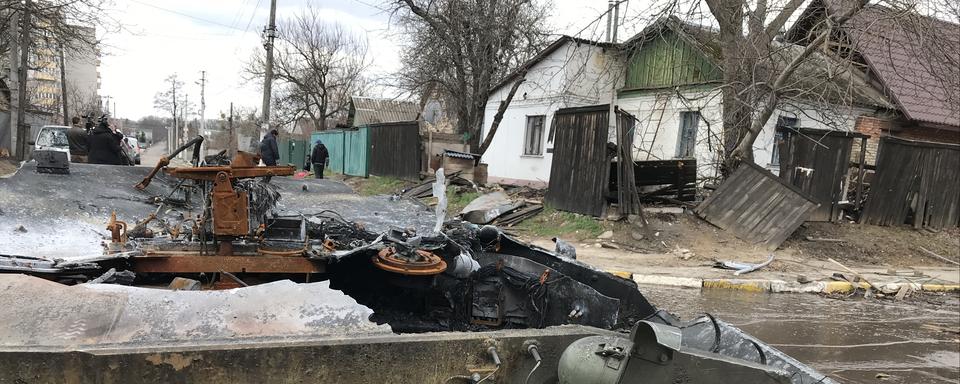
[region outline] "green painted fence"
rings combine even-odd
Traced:
[[[330,159],[328,168],[337,173],[354,176],[369,177],[369,133],[367,128],[361,128],[354,130],[332,130],[312,133],[311,142],[315,144],[318,139],[327,147]]]
[[[280,152],[280,164],[292,164],[301,169],[305,163],[306,157],[313,146],[309,146],[306,140],[299,139],[283,138],[279,143],[278,148]]]

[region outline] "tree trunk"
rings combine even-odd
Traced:
[[[505,99],[500,104],[491,124],[490,129],[479,148],[475,153],[481,156],[481,158],[492,142],[492,140],[497,132],[500,123],[506,110],[512,101],[513,98],[519,87],[525,80],[525,72],[520,74],[521,77],[514,83]]]

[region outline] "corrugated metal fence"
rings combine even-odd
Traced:
[[[880,144],[874,181],[871,185],[865,209],[861,218],[862,223],[880,225],[895,225],[910,224],[917,228],[925,227],[935,229],[960,226],[960,145],[923,142],[887,137],[882,137]]]
[[[355,129],[343,130],[332,130],[317,132],[312,135],[311,142],[321,140],[327,148],[330,156],[329,168],[334,172],[354,176],[367,177],[371,174],[401,178],[415,179],[419,176],[420,160],[419,128],[417,122],[373,124]]]

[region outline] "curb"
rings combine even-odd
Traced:
[[[639,284],[690,288],[735,290],[748,292],[765,293],[851,293],[857,288],[865,289],[869,286],[865,282],[857,285],[848,282],[832,281],[822,281],[803,284],[778,280],[740,279],[704,279],[658,275],[643,275],[620,271],[607,271],[624,279],[630,279]],[[888,292],[897,292],[902,284],[910,284],[914,291],[939,292],[960,292],[960,284],[928,284],[906,283],[888,283],[879,285],[881,291]]]

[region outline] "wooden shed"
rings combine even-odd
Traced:
[[[820,206],[809,216],[808,221],[836,221],[842,218],[841,202],[846,201],[846,194],[849,188],[849,161],[853,140],[865,141],[868,136],[857,132],[803,128],[780,131],[782,139],[779,144],[780,177],[811,196]],[[865,146],[860,144],[861,152]],[[860,171],[858,177],[862,177],[862,171]]]
[[[600,217],[605,213],[609,191],[608,182],[611,170],[610,163],[616,152],[613,145],[608,145],[609,137],[608,131],[610,109],[609,105],[590,106],[560,109],[555,113],[550,130],[554,145],[549,184],[544,201],[556,209]],[[618,110],[618,123],[627,130],[632,129],[635,119],[628,113]]]

